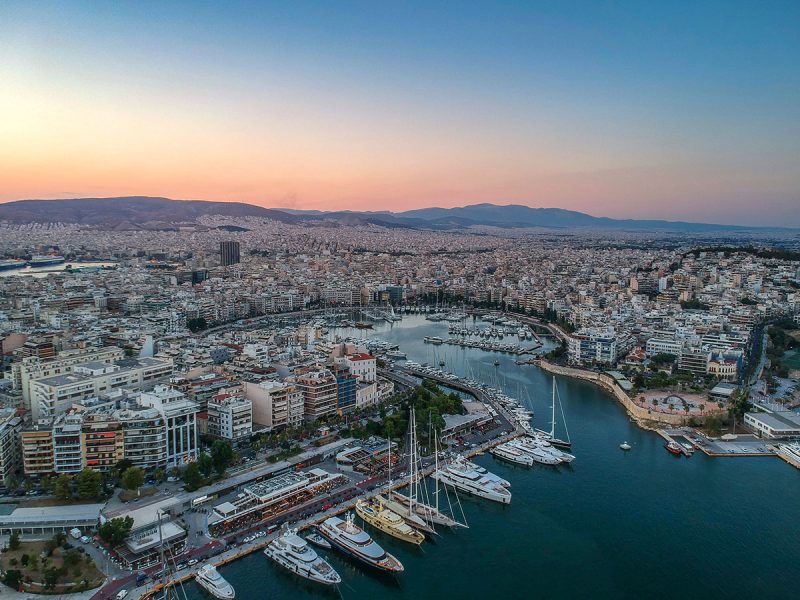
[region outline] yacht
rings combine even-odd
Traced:
[[[386,552],[362,529],[353,523],[352,515],[348,514],[346,520],[336,517],[331,517],[325,520],[318,528],[319,533],[341,552],[367,565],[389,573],[398,573],[403,572],[404,568],[400,561],[390,554]]]
[[[341,582],[341,578],[335,570],[308,545],[307,541],[297,535],[297,530],[288,530],[268,544],[264,551],[265,555],[281,566],[303,578],[327,585],[333,585]]]
[[[620,445],[620,449],[624,450],[622,451],[627,451],[631,450],[631,445],[626,441],[625,441],[621,444]]]
[[[418,510],[413,510],[409,498],[402,496],[403,500],[394,497],[394,493],[391,493],[387,496],[379,495],[375,498],[380,504],[398,515],[411,527],[425,533],[436,533],[426,521],[423,514]],[[414,509],[419,508],[414,505]]]
[[[358,499],[355,505],[356,512],[363,520],[386,534],[406,542],[419,545],[425,540],[424,534],[411,527],[401,516],[385,506],[378,500],[368,500]]]
[[[503,443],[491,449],[490,453],[495,456],[515,463],[527,466],[532,466],[533,462],[533,458],[527,453],[519,449],[508,443]]]
[[[232,600],[235,596],[235,590],[218,572],[213,564],[206,564],[201,567],[195,576],[195,580],[199,585],[213,596],[221,600]]]
[[[478,464],[459,456],[458,458],[463,461],[466,465],[487,478],[488,480],[498,484],[506,488],[510,488],[511,486],[510,482],[494,474]]]
[[[559,464],[563,461],[553,453],[538,444],[531,437],[525,440],[519,438],[509,442],[509,445],[529,455],[534,462],[546,465],[555,465]]]
[[[674,441],[670,441],[663,445],[668,452],[674,455],[681,455],[682,451],[681,447]]]
[[[800,468],[800,443],[793,443],[789,444],[782,444],[778,446],[777,454],[787,462],[797,468]]]
[[[404,359],[408,356],[403,352],[399,350],[388,350],[386,353],[387,357],[397,359]]]
[[[459,455],[454,459],[447,461],[432,473],[432,477],[438,481],[470,494],[504,504],[510,504],[511,494],[507,488],[497,481],[497,477],[489,477],[490,473],[483,468],[484,474],[476,470],[471,463]]]
[[[332,549],[331,544],[324,538],[317,533],[311,532],[306,535],[306,540],[311,543],[321,548],[329,550]]]
[[[552,455],[564,463],[570,463],[575,460],[575,456],[557,447],[549,441],[540,436],[535,434],[532,435],[528,435],[517,439],[523,444],[535,446]]]
[[[409,505],[412,504],[409,497],[395,491],[390,493],[387,502],[388,506],[403,516],[411,526],[427,532],[433,532],[433,528],[426,524],[429,523],[451,527],[457,525],[456,521],[441,512],[433,506],[426,505],[417,501],[413,503],[413,513],[409,512]],[[405,514],[399,510],[395,510],[394,506],[405,510]],[[425,527],[416,525],[421,521]]]

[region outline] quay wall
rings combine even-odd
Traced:
[[[684,415],[660,413],[640,406],[634,403],[628,395],[617,383],[614,378],[606,374],[572,367],[566,367],[554,364],[544,360],[540,360],[536,364],[545,371],[549,373],[589,381],[597,385],[614,396],[625,408],[629,415],[641,424],[648,421],[671,425],[679,426],[688,424],[689,417]]]

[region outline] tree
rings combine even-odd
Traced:
[[[98,533],[102,539],[108,543],[113,547],[119,546],[126,538],[130,532],[134,522],[132,517],[127,516],[123,518],[119,517],[107,521],[98,528]]]
[[[189,464],[183,473],[183,480],[187,490],[194,491],[203,485],[204,480],[197,463],[195,462]]]
[[[133,462],[129,459],[123,459],[118,461],[113,470],[116,471],[118,476],[133,466]]]
[[[58,582],[59,578],[64,574],[66,574],[66,570],[62,568],[50,567],[44,573],[44,581],[46,589],[53,589]]]
[[[6,483],[6,487],[12,492],[17,490],[19,486],[19,485],[16,479],[12,476],[13,477],[9,477]]]
[[[56,498],[63,500],[70,500],[72,496],[71,486],[70,485],[71,481],[69,476],[61,473],[55,481],[53,488],[53,492]]]
[[[214,468],[214,463],[210,455],[204,452],[199,455],[197,463],[199,469],[202,474],[207,477],[210,476]]]
[[[223,474],[229,465],[233,457],[233,451],[231,445],[223,440],[215,440],[211,449],[211,456],[214,466],[214,467],[218,474]]]
[[[87,468],[79,473],[76,477],[76,487],[79,498],[86,500],[97,498],[100,494],[102,487],[102,477],[100,473],[90,468]]]
[[[20,545],[20,540],[18,532],[14,531],[11,535],[9,541],[9,549],[13,551],[19,549]]]
[[[28,565],[28,569],[30,572],[34,572],[38,570],[38,556],[35,554],[29,557]]]
[[[732,392],[729,403],[729,410],[734,418],[739,421],[743,420],[744,414],[750,410],[751,406],[749,399],[749,392],[745,389],[740,388]]]
[[[5,585],[15,590],[18,590],[22,581],[22,573],[18,570],[12,569],[7,571],[6,572],[3,581]]]
[[[153,475],[153,479],[157,482],[163,482],[166,476],[165,470],[161,468],[159,468],[154,471]]]
[[[144,472],[141,468],[135,467],[130,467],[123,472],[121,479],[122,487],[127,490],[135,490],[142,486],[144,482]]]

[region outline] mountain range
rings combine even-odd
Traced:
[[[534,208],[522,205],[498,205],[485,203],[453,208],[427,208],[398,212],[321,211],[266,208],[246,203],[193,200],[176,200],[158,197],[133,196],[109,198],[83,198],[52,200],[20,200],[0,204],[0,220],[15,223],[69,223],[108,229],[160,229],[196,224],[198,218],[209,215],[232,217],[259,217],[286,223],[315,225],[328,224],[351,226],[370,224],[387,227],[444,230],[463,229],[478,226],[491,226],[503,228],[518,228],[522,227],[689,231],[714,231],[756,229],[751,227],[661,220],[612,219],[559,208]]]

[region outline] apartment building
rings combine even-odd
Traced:
[[[167,466],[171,467],[184,465],[197,459],[199,452],[199,444],[197,428],[197,415],[199,408],[196,403],[186,398],[182,392],[164,385],[158,385],[150,392],[143,392],[138,396],[138,401],[141,406],[155,408],[162,416],[166,424],[167,442]]]
[[[569,336],[568,341],[568,350],[570,361],[578,364],[597,363],[613,365],[617,360],[617,340],[613,328],[601,329],[595,329],[587,328]]]
[[[124,435],[121,422],[106,413],[85,414],[82,425],[83,461],[85,467],[104,472],[111,470],[118,462],[124,458]]]
[[[20,435],[22,428],[22,419],[18,416],[16,408],[4,408],[0,410],[0,485],[6,486],[10,480],[20,468],[21,462]]]
[[[91,347],[64,351],[49,359],[43,359],[37,356],[25,357],[21,361],[13,363],[11,377],[13,389],[21,391],[25,408],[31,409],[30,383],[32,380],[71,373],[74,366],[83,363],[95,361],[112,363],[121,360],[125,357],[124,351],[117,347],[109,347],[95,348]]]
[[[229,394],[218,394],[208,404],[208,434],[234,442],[249,439],[253,430],[253,411],[251,401],[246,398]]]
[[[303,394],[297,386],[292,383],[268,380],[260,382],[243,382],[245,396],[251,403],[254,424],[269,428],[297,427],[302,425],[304,416],[304,399]]]
[[[335,413],[337,409],[337,402],[338,398],[336,377],[327,369],[321,369],[296,377],[295,383],[303,395],[304,405],[304,417],[307,422],[313,422],[321,418]]]
[[[73,403],[104,394],[123,386],[137,386],[168,378],[172,371],[172,362],[153,358],[141,358],[136,360],[130,359],[119,364],[96,361],[74,365],[70,373],[35,379],[30,382],[31,404],[32,417],[35,421],[43,418],[59,416],[71,408]]]
[[[83,469],[82,419],[81,414],[63,414],[58,416],[54,422],[52,431],[54,471],[58,473],[77,474]]]
[[[55,469],[52,427],[52,422],[46,421],[21,432],[21,446],[23,467],[25,476],[45,476],[53,473]]]
[[[145,469],[163,468],[167,466],[168,454],[166,422],[161,413],[155,408],[139,408],[118,410],[112,415],[122,424],[123,432],[123,447],[124,458],[131,461],[133,465]]]

